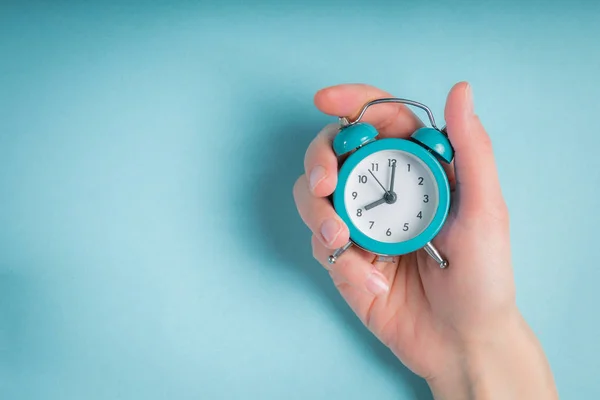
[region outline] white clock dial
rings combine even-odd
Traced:
[[[344,191],[346,211],[355,226],[368,237],[381,242],[396,243],[409,240],[420,234],[431,222],[438,208],[439,194],[437,183],[429,167],[419,158],[410,153],[399,150],[384,150],[372,154],[361,161],[350,173]],[[394,180],[392,187],[393,165],[395,165]]]

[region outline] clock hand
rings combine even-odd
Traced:
[[[385,194],[389,194],[389,193],[381,183],[376,177],[371,170],[368,170],[369,172],[380,186],[383,190],[384,190]]]
[[[394,183],[395,179],[396,163],[393,163],[392,166],[391,178],[390,185],[389,193],[394,193]]]
[[[377,206],[387,202],[385,197],[383,198],[378,200],[365,206],[364,208],[365,210],[369,210],[376,207]]]

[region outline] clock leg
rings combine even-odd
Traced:
[[[439,264],[440,268],[444,268],[448,267],[448,261],[443,258],[439,252],[430,241],[424,247],[425,250],[429,255],[431,257]]]
[[[351,247],[353,243],[350,241],[343,246],[337,249],[333,254],[329,256],[328,260],[329,264],[334,264],[337,260],[347,249]]]

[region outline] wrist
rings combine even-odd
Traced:
[[[519,312],[516,310],[503,321],[502,326],[472,335],[467,339],[461,338],[450,356],[446,358],[446,364],[441,367],[439,373],[427,380],[434,397],[438,400],[475,399],[535,398],[540,400],[557,398],[550,370],[540,345]]]

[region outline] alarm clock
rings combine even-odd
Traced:
[[[340,128],[332,143],[334,151],[339,160],[338,182],[331,199],[336,212],[348,227],[351,240],[328,257],[331,265],[351,246],[359,247],[378,256],[379,261],[390,261],[395,257],[423,249],[444,269],[450,265],[432,243],[432,239],[439,233],[448,215],[450,203],[450,184],[442,164],[450,164],[455,154],[444,128],[438,129],[432,112],[427,106],[415,101],[399,98],[381,98],[366,103],[355,120],[351,122],[348,117],[339,117]],[[420,127],[407,138],[380,138],[377,129],[371,124],[360,121],[369,107],[383,103],[400,103],[420,108],[427,113],[431,127]]]

